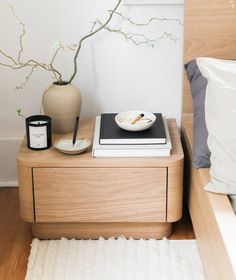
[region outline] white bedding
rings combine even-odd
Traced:
[[[236,164],[236,132],[235,128],[236,118],[236,60],[223,60],[203,57],[201,58],[197,58],[197,62],[199,69],[204,77],[208,80],[206,91],[205,108],[205,116],[208,133],[208,138],[207,142],[211,155],[210,159],[211,163],[210,172],[211,178],[210,182],[206,185],[205,190],[212,192],[232,195],[236,195],[236,174],[235,170]]]

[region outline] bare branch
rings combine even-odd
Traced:
[[[74,71],[70,79],[69,78],[69,83],[71,83],[75,76],[77,72],[77,58],[80,50],[82,46],[83,41],[84,41],[88,38],[94,35],[103,29],[108,25],[112,18],[114,14],[118,8],[122,0],[118,0],[118,2],[117,4],[110,14],[110,15],[107,21],[99,28],[88,34],[82,38],[79,42],[79,43],[74,59]]]
[[[119,16],[126,21],[133,25],[141,27],[150,25],[151,23],[155,21],[160,22],[175,22],[182,26],[183,24],[179,19],[171,18],[162,18],[154,17],[150,18],[147,22],[143,23],[136,22],[132,20],[132,18],[125,16],[123,13],[117,12],[114,13]],[[112,10],[108,11],[111,12],[112,12]]]
[[[168,38],[169,39],[175,42],[178,40],[172,36],[174,34],[165,32],[160,36],[156,38],[152,39],[151,39],[147,37],[143,34],[142,33],[138,33],[126,32],[121,29],[113,29],[109,27],[105,27],[104,29],[110,32],[116,33],[122,35],[127,41],[131,41],[133,43],[138,46],[141,45],[146,45],[151,46],[153,47],[156,42],[162,39]],[[97,24],[101,25],[102,23],[99,21],[97,21]]]
[[[137,27],[145,27],[155,22],[174,22],[182,26],[182,22],[178,19],[152,17],[147,21],[143,23],[138,22],[120,12],[117,11],[119,7],[122,0],[117,0],[117,3],[113,10],[109,10],[109,16],[107,20],[103,23],[98,19],[94,22],[93,22],[89,33],[80,39],[78,44],[64,45],[60,43],[56,42],[53,46],[50,53],[49,60],[47,63],[41,63],[34,59],[29,59],[24,62],[21,58],[24,51],[24,47],[23,40],[26,34],[26,30],[25,25],[18,16],[15,12],[14,8],[10,5],[9,7],[13,16],[21,27],[21,32],[19,35],[19,47],[18,54],[17,58],[15,58],[4,51],[0,49],[0,54],[5,58],[6,62],[0,62],[0,66],[7,67],[13,69],[20,69],[28,67],[30,68],[29,74],[25,77],[25,81],[19,86],[15,89],[21,89],[27,84],[35,69],[40,68],[53,73],[54,78],[60,83],[63,79],[61,72],[56,69],[54,65],[57,57],[58,57],[60,52],[65,51],[70,51],[75,52],[73,60],[73,72],[68,82],[71,83],[75,77],[77,73],[77,61],[79,53],[85,40],[91,37],[100,31],[104,30],[121,35],[127,40],[138,46],[143,45],[152,46],[158,41],[166,38],[176,42],[178,40],[174,37],[172,33],[165,32],[160,36],[156,38],[150,38],[142,32],[127,32],[121,29],[113,28],[108,26],[112,19],[115,15],[119,17],[128,23]],[[233,2],[234,0],[228,0]]]
[[[30,72],[29,73],[26,77],[24,82],[20,85],[15,88],[15,90],[23,89],[26,84],[28,83],[30,78],[34,71],[37,66],[38,65],[36,65],[32,67]]]
[[[50,68],[52,69],[53,73],[57,73],[54,75],[58,74],[59,77],[58,78],[59,82],[62,82],[62,76],[60,72],[56,70],[53,66],[53,63],[61,47],[60,47],[58,48],[57,48],[56,52],[55,52],[49,65]]]
[[[2,50],[0,48],[0,54],[1,54],[11,63],[4,63],[0,62],[0,65],[6,67],[16,70],[17,69],[25,68],[26,67],[30,67],[31,69],[30,74],[26,76],[26,81],[21,84],[20,86],[16,87],[16,89],[22,89],[24,85],[26,85],[30,77],[33,73],[34,70],[38,67],[43,69],[47,71],[53,72],[55,78],[57,78],[56,73],[61,75],[57,70],[44,63],[41,63],[33,59],[29,59],[28,61],[24,62],[21,61],[21,56],[24,50],[23,45],[23,38],[26,34],[25,24],[22,22],[15,12],[14,8],[12,6],[8,6],[13,16],[21,26],[22,27],[22,31],[20,35],[19,36],[19,44],[20,48],[18,52],[17,60],[14,59],[14,57],[8,54]]]
[[[97,23],[98,22],[94,21],[90,31],[90,34],[93,32],[95,27]]]
[[[20,69],[28,66],[31,67],[38,66],[44,68],[46,70],[50,70],[47,67],[47,65],[43,63],[40,63],[32,59],[31,59],[26,62],[20,62],[20,63],[14,60],[14,58],[12,56],[8,55],[4,52],[1,50],[0,49],[0,53],[11,61],[13,64],[0,63],[1,66],[5,66],[14,69]]]
[[[75,51],[78,46],[79,45],[74,44],[70,45],[63,45],[60,43],[58,43],[58,45],[55,49],[54,53],[50,59],[49,64],[48,63],[49,68],[51,68],[54,74],[54,75],[59,82],[62,82],[62,76],[60,72],[54,68],[53,64],[59,52],[59,51],[63,50],[61,51]],[[58,77],[56,75],[57,73]]]
[[[20,51],[19,49],[18,56],[18,61],[19,63],[21,62],[20,58],[21,60],[21,55],[23,51],[23,37],[24,37],[26,33],[25,29],[25,25],[16,14],[13,7],[11,6],[9,6],[10,9],[13,15],[18,22],[22,27],[22,32],[19,37]]]
[[[0,53],[6,58],[10,60],[11,60],[12,63],[17,64],[17,63],[12,56],[9,55],[4,52],[5,51],[0,50]]]

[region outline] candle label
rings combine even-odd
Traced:
[[[31,148],[35,148],[37,149],[42,148],[46,148],[47,146],[47,127],[45,126],[37,127],[29,126],[30,146]]]

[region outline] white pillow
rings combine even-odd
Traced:
[[[211,166],[210,171],[211,177],[211,181],[206,185],[205,190],[213,192],[228,194],[236,194],[236,61],[221,60],[210,58],[198,58],[197,61],[198,66],[202,74],[208,81],[206,92],[205,107],[205,111],[206,123],[209,135],[208,138],[208,145],[211,152]]]

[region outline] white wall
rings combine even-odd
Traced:
[[[116,112],[129,109],[141,109],[156,112],[161,112],[167,116],[176,118],[179,125],[181,114],[182,74],[183,26],[174,21],[164,22],[157,22],[146,28],[135,28],[116,18],[110,26],[134,32],[144,33],[151,38],[160,37],[165,31],[171,32],[178,41],[174,42],[168,39],[160,40],[154,47],[142,46],[137,46],[125,40],[119,35],[103,31],[85,43],[79,56],[78,65],[78,74],[74,82],[81,90],[83,96],[82,115],[87,118],[105,112]],[[90,30],[91,22],[97,18],[105,20],[108,14],[107,10],[112,8],[116,4],[116,0],[82,0],[78,1],[74,0],[65,1],[61,0],[50,1],[46,0],[1,0],[0,19],[0,49],[6,51],[16,58],[19,47],[20,26],[11,14],[8,5],[12,5],[19,17],[26,26],[26,34],[24,38],[24,50],[23,59],[33,58],[46,62],[53,42],[58,41],[67,44],[74,43]],[[51,83],[52,79],[51,75],[41,70],[36,70],[29,83],[20,91],[14,91],[15,87],[23,81],[28,72],[24,70],[13,70],[0,67],[1,86],[0,93],[0,186],[16,180],[15,161],[16,146],[20,143],[19,139],[24,135],[24,120],[16,116],[16,109],[20,107],[26,116],[39,113],[41,96],[44,88]],[[127,15],[140,22],[146,22],[150,17],[175,18],[183,22],[183,5],[143,5],[125,6],[121,5],[121,10]],[[57,66],[63,71],[65,79],[70,75],[72,67],[72,55],[66,52],[57,62]]]

